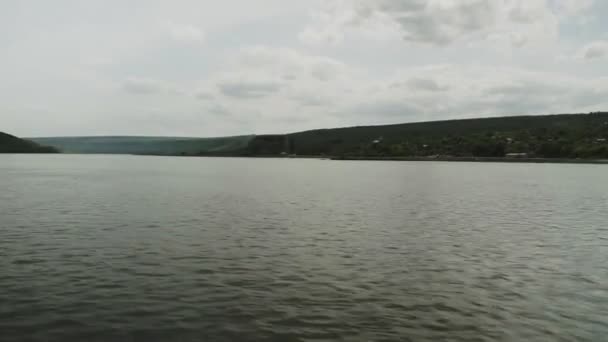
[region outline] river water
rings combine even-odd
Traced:
[[[339,161],[290,159],[187,158],[92,155],[0,155],[0,341],[544,341],[604,341],[608,336],[608,165]]]

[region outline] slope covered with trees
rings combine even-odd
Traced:
[[[211,156],[277,156],[291,154],[311,156],[360,157],[504,157],[509,154],[519,154],[527,157],[558,158],[608,159],[608,111],[585,114],[570,114],[535,116],[522,116],[453,120],[372,126],[363,126],[315,130],[286,134],[208,138],[138,137],[79,137],[31,138],[38,143],[56,147],[66,153],[100,153]]]
[[[425,156],[482,157],[502,157],[510,153],[524,153],[531,157],[556,158],[608,158],[608,111],[586,114],[574,114],[504,117],[427,122],[373,126],[364,126],[306,131],[280,136],[258,136],[250,141],[248,148],[242,154],[255,155],[262,151],[265,155],[285,153],[303,155],[421,157]]]
[[[230,151],[235,151],[244,149],[253,136],[243,136],[212,138],[155,137],[129,136],[97,136],[95,137],[66,137],[30,138],[36,142],[56,147],[60,149],[65,153],[81,153],[126,154],[171,155],[198,155],[210,153],[220,153]]]
[[[0,132],[0,153],[55,153],[59,152],[55,148],[46,146],[42,146],[34,142],[27,140],[18,138],[12,135]]]

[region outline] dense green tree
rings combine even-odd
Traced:
[[[539,116],[527,116],[458,120],[378,126],[365,126],[307,131],[288,135],[297,141],[296,153],[301,154],[316,155],[322,152],[339,155],[380,156],[429,156],[433,155],[456,156],[501,157],[508,153],[526,153],[532,156],[547,157],[567,157],[596,158],[602,155],[603,149],[593,147],[598,145],[596,139],[608,138],[608,113],[594,113],[592,114],[574,114]],[[379,137],[383,137],[381,144],[372,143]],[[323,146],[331,146],[331,151],[327,151]]]
[[[47,146],[42,146],[34,142],[27,140],[18,138],[9,134],[4,133],[0,132],[0,153],[58,153],[58,150],[56,148]]]

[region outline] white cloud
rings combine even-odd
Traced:
[[[292,49],[257,46],[243,49],[221,70],[214,74],[209,81],[217,86],[221,93],[225,96],[237,99],[259,100],[270,95],[286,96],[290,98],[298,98],[300,103],[308,101],[308,104],[326,102],[326,96],[315,95],[322,91],[331,93],[339,90],[350,77],[356,77],[356,71],[349,68],[343,63],[328,57],[302,53]]]
[[[151,134],[214,136],[228,134],[289,132],[312,128],[497,115],[607,110],[607,49],[606,3],[598,1],[580,0],[264,0],[264,7],[252,2],[229,0],[221,2],[184,0],[184,6],[154,1],[132,13],[121,1],[111,0],[87,5],[58,0],[60,4],[28,3],[7,7],[0,11],[0,39],[4,39],[0,68],[5,81],[0,83],[0,118],[6,130],[20,135]],[[33,97],[44,112],[27,109]],[[48,125],[30,125],[42,115],[48,118]],[[206,32],[213,32],[213,39],[207,39]]]
[[[174,23],[169,23],[169,30],[171,37],[177,41],[189,43],[200,43],[204,42],[205,38],[205,32],[200,28],[196,26],[192,25],[182,25]]]
[[[220,91],[226,96],[237,98],[258,98],[266,96],[279,91],[281,88],[281,84],[275,82],[253,81],[240,80],[238,81],[225,81],[218,84]]]
[[[322,107],[326,107],[332,104],[333,100],[329,96],[322,94],[312,92],[308,91],[302,91],[302,92],[294,94],[291,98],[294,102],[299,104],[303,106]]]
[[[380,11],[375,11],[363,1],[359,0],[331,0],[324,3],[321,8],[311,13],[312,23],[301,31],[298,36],[300,40],[306,44],[312,45],[333,44],[342,43],[346,38],[348,34],[353,33],[376,40],[388,40],[400,38],[399,24],[392,19],[387,13]]]
[[[168,90],[168,86],[162,82],[153,79],[143,78],[130,77],[122,82],[122,87],[126,92],[134,94],[144,94],[142,95],[153,94],[163,92]]]
[[[313,16],[313,23],[300,34],[300,38],[306,43],[337,42],[343,41],[345,36],[350,33],[359,33],[366,31],[383,30],[387,36],[399,36],[406,41],[444,45],[464,36],[484,30],[495,23],[495,2],[482,0],[444,1],[432,0],[428,1],[424,0],[360,0],[356,1],[330,1],[329,5]]]
[[[519,48],[523,46],[527,43],[528,39],[526,36],[520,33],[512,33],[510,37],[511,38],[511,42],[513,46]]]
[[[245,50],[215,76],[222,81],[226,76],[241,77],[240,82],[220,83],[227,98],[248,99],[238,104],[231,102],[221,102],[227,106],[232,106],[232,113],[251,113],[261,110],[261,114],[255,118],[260,122],[288,122],[304,129],[334,125],[376,124],[469,117],[591,111],[608,105],[608,87],[603,79],[586,80],[558,72],[536,72],[517,67],[450,64],[402,68],[384,76],[365,73],[364,69],[346,65],[321,56],[299,53],[295,50],[257,47]],[[317,78],[313,72],[318,65],[331,66],[333,77]]]
[[[303,53],[293,49],[258,46],[241,50],[237,58],[233,63],[233,67],[250,72],[255,72],[262,69],[265,75],[276,76],[280,76],[285,79],[294,79],[298,77],[313,78],[324,81],[337,77],[346,71],[346,66],[342,62],[325,56],[321,56]]]
[[[343,102],[336,110],[340,117],[349,118],[359,124],[388,123],[489,116],[583,112],[597,110],[608,107],[608,84],[604,78],[591,81],[552,72],[534,72],[519,68],[505,67],[444,65],[402,69],[390,77],[357,89],[352,100]],[[433,84],[439,84],[445,87],[442,91],[428,91],[434,88]]]
[[[207,108],[207,112],[217,115],[226,116],[232,115],[229,109],[225,106],[220,104],[214,103],[212,105]]]
[[[591,60],[604,58],[608,57],[608,41],[595,41],[586,45],[579,51],[578,56],[584,59]]]
[[[495,2],[483,0],[469,0],[456,2],[432,1],[423,5],[423,2],[412,2],[415,6],[404,8],[405,1],[385,1],[385,7],[381,9],[387,12],[401,27],[404,40],[408,41],[439,44],[446,44],[465,36],[486,30],[494,25],[496,21],[496,7]]]
[[[430,91],[434,92],[439,91],[444,91],[449,88],[445,86],[440,86],[435,80],[426,78],[412,78],[407,81],[408,88],[415,90]]]
[[[546,0],[529,0],[523,1],[513,1],[511,5],[508,9],[508,18],[515,23],[525,24],[532,23],[537,21],[544,16],[549,12],[548,4]]]
[[[558,14],[565,16],[573,16],[578,15],[587,11],[591,8],[594,3],[594,0],[555,0],[554,5]]]
[[[214,95],[212,93],[205,91],[200,91],[195,93],[195,97],[200,100],[210,100],[214,99]]]
[[[556,40],[560,18],[580,14],[589,9],[593,2],[589,0],[576,1],[570,0],[423,0],[356,0],[350,1],[330,0],[326,6],[312,15],[312,23],[301,32],[299,37],[304,42],[310,44],[343,42],[349,35],[353,34],[374,37],[370,32],[377,32],[376,37],[393,37],[400,36],[405,42],[428,44],[443,46],[462,40],[482,40],[488,38],[496,41],[496,37],[504,37],[516,47],[520,47],[533,40]]]

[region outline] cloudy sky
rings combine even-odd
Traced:
[[[608,109],[608,0],[231,0],[215,1],[199,0],[100,0],[96,1],[64,0],[0,0],[0,130],[21,136],[94,135],[139,135],[214,136],[255,133],[281,133],[316,128],[488,116],[578,112]]]

